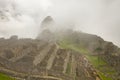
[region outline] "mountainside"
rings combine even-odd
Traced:
[[[49,16],[45,18],[41,24],[42,30],[42,32],[38,35],[37,39],[51,41],[60,43],[58,42],[62,42],[67,41],[67,43],[71,43],[78,46],[79,47],[88,49],[90,51],[95,53],[95,52],[97,48],[101,48],[102,49],[101,52],[102,50],[101,54],[106,54],[104,53],[108,54],[106,53],[110,54],[114,53],[118,55],[120,54],[120,49],[111,42],[105,41],[100,37],[99,36],[86,33],[78,31],[72,30],[73,29],[68,29],[56,31],[52,31],[52,29],[53,25],[56,29],[58,26],[58,24],[57,26],[55,22],[52,18],[52,17]]]
[[[58,40],[59,45],[60,45],[66,49],[71,49],[77,51],[78,51],[87,57],[87,58],[100,73],[100,75],[102,71],[102,76],[104,75],[109,78],[104,78],[103,76],[102,80],[119,80],[120,78],[119,74],[120,72],[120,48],[119,48],[111,42],[104,41],[103,39],[95,35],[88,34],[86,33],[73,31],[71,34],[71,32],[66,35],[68,36],[64,36],[59,42]]]
[[[52,31],[50,30],[51,26],[48,25],[45,30],[42,31],[42,32],[37,39],[43,40],[47,40],[45,39],[48,38],[47,42],[56,42],[63,48],[68,49],[72,49],[72,50],[80,52],[83,56],[84,54],[94,66],[95,67],[100,71],[100,75],[102,72],[102,78],[103,76],[104,75],[106,76],[104,77],[109,77],[109,80],[117,80],[117,79],[119,80],[120,67],[119,63],[120,65],[120,48],[119,48],[111,42],[105,41],[100,37],[95,35],[90,34],[78,31],[77,31],[70,29],[56,31]],[[43,20],[44,24],[47,24],[49,20]],[[52,22],[55,20],[51,19],[50,18],[50,23],[52,20]],[[103,77],[103,80],[108,80],[108,78],[104,79]],[[41,27],[43,26],[42,24]],[[105,69],[108,68],[107,70]],[[54,23],[55,25],[55,22]],[[47,28],[48,27],[50,28]],[[43,36],[45,37],[42,37]],[[96,60],[93,60],[94,59]]]
[[[16,79],[17,80],[119,80],[120,78],[119,73],[120,75],[120,49],[111,42],[104,41],[101,37],[94,35],[77,31],[70,29],[68,29],[56,31],[57,26],[55,22],[52,18],[52,17],[49,16],[45,18],[41,24],[41,32],[36,39],[27,39],[29,38],[24,39],[20,39],[19,40],[17,36],[13,36],[9,39],[0,38],[0,72],[12,77]]]
[[[39,40],[25,39],[20,39],[12,38],[10,39],[0,39],[0,72],[1,72],[21,80],[25,79],[26,80],[101,80],[99,77],[99,76],[96,71],[92,66],[87,60],[84,56],[77,52],[69,49],[63,49],[59,47],[56,43],[51,43]]]

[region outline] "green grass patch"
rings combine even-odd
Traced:
[[[15,79],[8,76],[4,74],[0,73],[0,80],[15,80]]]
[[[81,53],[82,54],[88,54],[89,52],[87,49],[81,46],[78,45],[80,44],[74,44],[71,42],[64,40],[65,41],[61,41],[59,44],[60,47],[66,49],[71,49]]]
[[[88,55],[86,56],[87,58],[92,64],[93,65],[97,68],[99,68],[101,66],[107,65],[106,62],[105,62],[102,60],[98,58],[100,57],[96,56]]]
[[[100,72],[98,72],[99,75],[102,80],[113,80],[111,78],[107,77],[102,73]]]
[[[106,62],[101,59],[100,60],[98,56],[94,56],[88,55],[86,56],[87,58],[96,69],[99,70],[98,74],[101,78],[103,80],[112,80],[112,75],[113,75],[117,72],[113,69],[115,68],[110,67]],[[110,76],[105,76],[105,75],[109,75]]]
[[[116,73],[116,72],[112,67],[108,66],[106,62],[101,59],[100,60],[98,56],[87,55],[86,58],[87,56],[87,58],[96,69],[99,70],[98,74],[101,78],[103,80],[112,80],[112,76],[112,75]],[[109,76],[105,76],[105,75],[109,75]],[[111,76],[110,76],[110,75],[111,75]]]
[[[69,63],[68,62],[67,67],[66,73],[69,74],[71,73],[71,63]]]

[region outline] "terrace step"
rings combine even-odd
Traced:
[[[44,59],[51,47],[51,45],[50,43],[47,47],[40,52],[39,53],[39,54],[35,56],[35,61],[34,59],[33,63],[35,66],[40,63],[42,63],[40,62]]]

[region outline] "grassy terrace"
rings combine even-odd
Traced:
[[[70,74],[71,70],[71,63],[69,63],[68,62],[67,67],[66,73],[69,74]]]
[[[8,76],[4,74],[0,73],[0,80],[15,80],[15,79]]]
[[[100,59],[98,59],[98,56],[93,56],[89,54],[89,51],[84,48],[79,46],[79,44],[74,44],[66,40],[62,41],[59,43],[59,44],[61,48],[70,49],[77,51],[86,56],[86,57],[93,66],[94,68],[95,66],[96,71],[97,69],[98,74],[101,78],[103,80],[112,80],[111,76],[107,76],[109,75],[113,75],[115,72],[115,70],[109,66],[108,67],[107,63]]]
[[[98,56],[89,56],[91,55],[87,56],[89,55],[86,56],[87,58],[97,70],[98,73],[102,80],[111,80],[113,79],[104,75],[109,74],[111,73],[112,75],[115,71],[109,66],[107,66],[107,65],[104,61],[100,59],[99,61]]]

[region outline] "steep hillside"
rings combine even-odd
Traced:
[[[37,36],[40,36],[36,38],[42,40],[47,40],[49,42],[57,42],[60,46],[61,47],[65,49],[71,49],[75,51],[77,51],[86,57],[97,70],[98,70],[99,74],[103,80],[119,80],[120,78],[119,74],[120,72],[119,67],[120,67],[119,63],[120,65],[120,49],[115,45],[111,42],[105,41],[100,37],[99,36],[86,33],[78,31],[76,31],[72,29],[64,29],[57,31],[51,31],[52,27],[51,26],[51,22],[55,24],[54,20],[50,18],[46,21],[47,18],[46,17],[44,21],[43,19],[43,23],[46,24],[47,24],[47,26],[44,26],[42,23],[41,27],[43,27],[43,26],[46,28]],[[48,23],[49,21],[50,25]],[[56,27],[57,29],[57,26]]]
[[[120,69],[119,71],[120,64],[119,66],[120,62],[120,49],[111,42],[104,41],[103,39],[95,35],[87,34],[87,33],[72,31],[73,30],[69,31],[71,32],[67,31],[66,35],[61,38],[62,39],[58,41],[58,42],[60,46],[66,49],[71,49],[79,52],[86,56],[87,58],[91,63],[100,73],[100,76],[102,73],[102,76],[101,76],[103,80],[119,80],[120,76],[119,77]],[[104,78],[105,77],[107,78]]]
[[[104,41],[101,37],[94,35],[86,33],[76,31],[71,29],[62,30],[56,31],[52,29],[56,27],[56,25],[53,19],[49,16],[43,20],[41,27],[41,32],[38,36],[37,39],[20,39],[19,40],[17,36],[13,36],[9,39],[0,38],[0,72],[8,75],[12,77],[16,78],[16,80],[67,80],[119,80],[120,78],[119,73],[120,75],[120,49],[111,42]]]
[[[9,39],[0,39],[0,72],[4,73],[12,77],[14,77],[21,80],[23,79],[28,80],[101,80],[99,76],[96,71],[88,61],[85,56],[84,56],[77,52],[69,49],[63,49],[59,47],[56,43],[51,43],[40,40],[24,39],[18,39],[15,37],[13,37]]]

